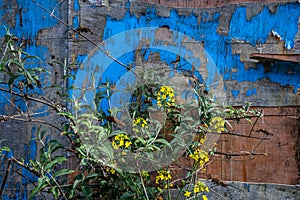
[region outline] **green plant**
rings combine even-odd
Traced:
[[[30,113],[10,116],[2,116],[2,122],[12,119],[35,122],[38,127],[48,127],[38,129],[36,140],[40,146],[38,158],[27,163],[20,159],[8,158],[20,166],[27,169],[37,177],[38,181],[31,193],[30,198],[38,194],[49,193],[56,199],[158,199],[165,195],[167,199],[171,199],[170,188],[178,188],[178,199],[182,193],[186,199],[199,198],[207,199],[205,192],[209,191],[208,186],[199,179],[216,150],[214,145],[209,148],[203,148],[207,138],[212,135],[225,133],[230,123],[226,119],[234,119],[249,118],[260,115],[259,112],[250,110],[250,103],[238,110],[230,106],[219,106],[210,94],[205,94],[204,89],[199,82],[192,90],[194,98],[181,102],[177,100],[182,94],[176,94],[175,89],[171,87],[165,79],[155,77],[151,71],[144,73],[137,73],[142,83],[136,88],[127,88],[133,92],[131,101],[123,107],[116,108],[109,105],[106,111],[99,107],[101,101],[110,101],[113,94],[118,91],[112,89],[108,80],[105,85],[89,89],[96,91],[96,95],[92,106],[83,101],[85,97],[84,88],[80,99],[72,99],[67,95],[69,88],[52,87],[57,89],[56,94],[73,105],[69,107],[62,102],[53,102],[44,100],[38,95],[32,96],[28,95],[28,90],[38,87],[45,92],[49,87],[43,89],[39,79],[39,73],[47,73],[40,67],[26,67],[26,60],[37,58],[27,54],[11,33],[7,30],[4,47],[1,51],[0,72],[8,77],[8,82],[1,83],[10,89],[1,86],[0,90],[21,97],[24,102],[35,101],[52,109],[55,115],[61,122],[60,124],[53,123],[39,119]],[[187,159],[193,161],[185,176],[175,180],[173,179],[172,164],[183,152],[187,152]],[[58,66],[63,69],[62,79],[65,84],[69,78],[75,78],[71,75],[72,65],[57,62],[52,67]],[[79,167],[71,170],[67,165],[66,153],[73,155],[79,163]],[[50,129],[55,129],[62,135],[61,140],[45,138],[50,133]],[[166,164],[161,162],[165,157],[171,157],[170,162]],[[152,172],[143,169],[144,166],[150,166]],[[150,114],[157,113],[159,117],[154,117]],[[2,148],[1,153],[9,148]],[[122,121],[118,117],[122,115]],[[129,168],[124,170],[125,165]]]

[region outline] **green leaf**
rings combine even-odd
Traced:
[[[163,139],[157,139],[156,142],[161,143],[168,146],[168,147],[172,149],[172,146],[171,145],[167,140]]]
[[[46,179],[42,178],[39,178],[38,181],[38,183],[36,187],[31,191],[29,199],[31,199],[37,194],[45,188],[47,187]]]
[[[67,112],[59,112],[56,114],[63,116],[65,116],[70,119],[75,120],[75,118],[71,113]]]
[[[2,147],[0,148],[1,152],[6,151],[6,152],[10,152],[11,151],[9,147],[3,146],[5,147]]]
[[[74,181],[72,190],[71,191],[70,198],[73,198],[75,193],[79,190],[75,189],[79,186],[78,185],[83,181],[78,179]]]
[[[51,189],[51,191],[55,199],[58,199],[59,195],[59,190],[57,186],[53,186]]]
[[[54,158],[54,160],[47,164],[46,164],[44,168],[46,171],[51,169],[55,164],[60,164],[66,161],[68,161],[66,160],[68,159],[63,156],[58,156]]]
[[[60,176],[67,175],[74,172],[74,170],[67,169],[63,169],[61,170],[60,170],[52,175],[54,176],[52,177],[59,177]]]
[[[90,179],[95,178],[99,176],[97,173],[91,173],[93,174],[89,174],[84,178],[86,179]]]
[[[40,132],[39,135],[39,140],[42,140],[44,137],[47,131],[45,130],[44,130]]]
[[[57,150],[63,148],[63,147],[59,141],[55,140],[50,140],[46,145],[48,149],[47,148],[48,152],[46,152],[50,154],[50,155]]]

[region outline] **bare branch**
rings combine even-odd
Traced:
[[[257,117],[250,130],[249,136],[251,136],[252,133],[256,124],[257,124],[259,118],[263,115],[262,113],[262,111],[258,117]]]
[[[24,98],[27,100],[31,100],[36,102],[41,103],[50,107],[54,109],[55,110],[59,111],[59,108],[55,105],[49,102],[36,98],[26,95],[25,98],[23,94],[20,94],[16,92],[12,91],[9,90],[4,88],[0,88],[0,91],[3,91],[11,94],[17,96]]]
[[[9,159],[8,161],[8,165],[6,170],[5,175],[3,179],[0,191],[0,196],[2,196],[2,195],[6,181],[11,167],[12,161],[12,159]]]

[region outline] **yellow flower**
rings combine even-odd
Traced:
[[[159,169],[158,174],[156,177],[156,184],[159,184],[160,179],[162,181],[167,181],[172,179],[172,177],[170,171],[166,170],[160,170]]]
[[[144,118],[138,117],[134,119],[133,122],[133,127],[135,127],[139,126],[143,128],[147,128],[146,129],[148,128],[147,124],[148,124],[146,120]],[[137,128],[133,128],[133,131],[135,132],[139,132],[141,131]]]
[[[206,192],[209,192],[209,188],[207,186],[205,189]]]
[[[211,120],[210,124],[210,128],[214,130],[212,131],[217,131],[215,132],[220,133],[224,131],[225,131],[225,120],[223,118],[219,117],[213,117]]]
[[[119,145],[115,143],[117,142],[113,141],[112,144],[113,148],[116,150],[120,149],[119,148]]]
[[[190,191],[185,191],[184,196],[186,197],[190,197],[191,193]]]
[[[200,149],[196,149],[193,154],[191,154],[188,156],[200,164],[201,167],[205,165],[205,162],[206,164],[209,160],[209,156],[207,152]]]
[[[115,174],[115,169],[114,168],[110,168],[110,172],[111,174]]]
[[[111,174],[115,174],[115,172],[116,172],[114,168],[108,167],[106,167],[106,171],[110,173]]]
[[[196,185],[194,188],[194,193],[196,193],[200,192],[200,188]]]
[[[129,148],[129,146],[133,143],[130,141],[126,141],[125,144],[125,148]]]
[[[164,106],[162,105],[169,106],[167,107],[173,106],[175,105],[175,101],[174,96],[175,96],[174,91],[171,87],[167,86],[161,86],[160,90],[158,91],[156,101],[157,99],[157,105],[160,106]]]
[[[115,136],[113,142],[112,140],[112,144],[113,148],[117,150],[122,147],[129,148],[129,146],[133,143],[130,140],[130,139],[127,135],[123,134],[119,134]]]
[[[204,144],[205,140],[206,140],[206,136],[205,135],[201,137],[200,140],[200,144]]]
[[[200,193],[206,191],[208,192],[209,191],[207,186],[206,185],[206,184],[201,181],[198,181],[194,186],[194,193]]]
[[[206,195],[202,195],[202,199],[204,200],[208,200],[207,196]]]

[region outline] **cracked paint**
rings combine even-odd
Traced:
[[[128,10],[123,19],[114,19],[108,15],[103,38],[104,40],[111,36],[127,30],[144,27],[158,27],[166,25],[172,29],[183,33],[196,40],[204,43],[204,47],[215,62],[220,72],[223,76],[224,80],[235,80],[239,82],[255,82],[267,78],[273,82],[278,83],[283,86],[293,86],[295,94],[300,86],[299,81],[299,73],[291,74],[285,73],[285,67],[291,68],[288,63],[281,63],[274,66],[266,73],[263,65],[258,64],[256,68],[247,68],[241,60],[239,54],[232,54],[232,41],[238,40],[244,43],[249,43],[253,46],[265,44],[273,29],[278,32],[287,45],[293,47],[294,43],[294,39],[298,30],[298,19],[300,11],[300,4],[296,3],[288,3],[283,5],[279,5],[275,13],[270,10],[267,6],[263,8],[261,12],[253,16],[248,21],[246,6],[242,6],[234,10],[230,22],[228,35],[222,35],[218,33],[219,23],[222,13],[215,12],[214,15],[209,15],[206,11],[197,16],[192,12],[188,16],[184,15],[179,15],[176,10],[170,10],[170,17],[164,17],[158,16],[155,7],[148,8],[144,15],[139,15],[139,18],[132,14]]]

